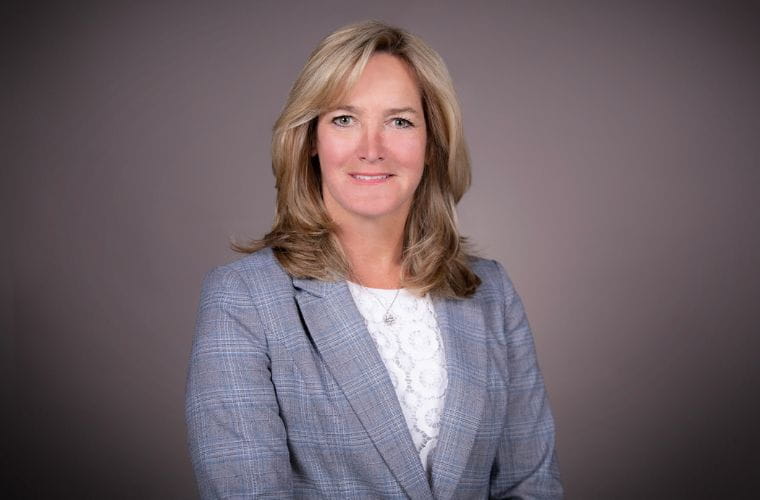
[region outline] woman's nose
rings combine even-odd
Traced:
[[[371,126],[365,128],[362,132],[360,143],[358,147],[358,154],[360,159],[367,162],[372,163],[383,160],[385,155],[382,133],[380,128]]]

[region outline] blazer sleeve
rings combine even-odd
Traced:
[[[281,419],[272,381],[265,331],[248,288],[235,270],[221,267],[212,271],[204,278],[188,374],[185,411],[190,454],[202,499],[221,498],[288,498],[292,496],[292,482],[285,428]]]
[[[542,376],[539,368],[532,335],[522,302],[502,265],[494,260],[498,270],[504,298],[504,318],[508,372],[508,397],[504,431],[501,437],[491,475],[490,498],[529,499],[558,499],[563,497],[555,448],[555,428]]]

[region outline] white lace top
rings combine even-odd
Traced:
[[[351,282],[347,282],[358,309],[364,318],[369,332],[375,343],[387,369],[399,400],[407,424],[425,470],[429,472],[429,456],[437,442],[440,418],[447,384],[447,377],[444,348],[431,300],[429,295],[419,298],[405,290],[367,288]],[[395,316],[395,320],[390,326],[383,321],[387,308],[393,303],[389,311]]]

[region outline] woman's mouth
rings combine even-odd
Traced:
[[[394,175],[392,174],[349,174],[352,178],[360,183],[365,184],[373,184],[382,183]]]

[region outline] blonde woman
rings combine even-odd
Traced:
[[[188,379],[186,413],[192,459],[202,498],[255,497],[288,498],[561,498],[562,492],[554,449],[554,425],[523,306],[501,264],[469,255],[456,223],[455,206],[470,184],[470,170],[458,104],[448,72],[440,56],[414,35],[378,22],[365,22],[342,28],[325,38],[313,52],[294,85],[273,133],[272,156],[278,196],[274,226],[263,239],[236,248],[250,255],[210,272],[204,281]]]

